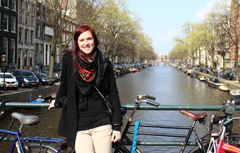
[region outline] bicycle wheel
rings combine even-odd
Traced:
[[[57,153],[57,149],[56,149],[53,147],[48,145],[42,144],[28,144],[27,147],[28,148],[27,153]]]
[[[189,153],[204,153],[202,149],[198,146],[195,147],[188,152]],[[209,144],[210,143],[205,143],[204,142],[203,147],[205,151],[206,152],[208,148]]]

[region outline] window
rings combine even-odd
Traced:
[[[19,13],[19,21],[18,22],[22,24],[23,23],[23,19],[22,14]]]
[[[12,10],[16,10],[16,0],[12,0],[11,7]]]
[[[19,32],[18,34],[19,38],[18,36],[18,42],[21,43],[23,42],[23,28],[19,28]]]
[[[13,39],[11,39],[11,42],[9,54],[9,63],[15,63],[15,40]]]
[[[19,8],[22,9],[23,8],[23,4],[22,0],[19,0]]]
[[[27,54],[28,50],[25,50],[23,53],[23,63],[24,61],[23,66],[27,66]]]
[[[35,17],[31,16],[31,26],[35,27],[34,26],[34,18]]]
[[[30,14],[26,13],[25,18],[25,25],[27,25],[28,27],[29,23],[29,15]]]
[[[4,17],[2,21],[2,26],[5,31],[8,31],[8,24],[9,18],[8,14],[4,13]]]
[[[39,38],[40,38],[40,25],[39,23],[36,27],[36,37]]]
[[[25,2],[25,10],[28,11],[29,11],[29,6],[28,2]]]
[[[28,38],[29,34],[28,36],[28,31],[29,30],[25,29],[25,43],[28,44],[29,42],[28,43]]]
[[[16,17],[15,16],[11,16],[11,32],[16,32]]]
[[[31,31],[30,38],[30,44],[33,44],[33,41],[34,37],[33,39],[34,35],[34,31]]]
[[[9,8],[9,0],[1,0],[1,4],[4,8],[5,7]]]
[[[29,65],[32,66],[34,65],[32,65],[33,61],[33,56],[32,58],[33,51],[31,49],[29,52],[30,56],[29,54],[30,60],[30,61]]]
[[[8,39],[7,38],[3,38],[3,52],[8,53]]]

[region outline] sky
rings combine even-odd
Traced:
[[[210,10],[216,0],[127,0],[128,9],[138,15],[142,20],[140,23],[143,29],[143,33],[147,34],[151,39],[152,37],[153,42],[152,46],[153,46],[155,52],[161,54],[168,54],[174,46],[173,39],[176,36],[181,36],[182,34],[183,25],[188,22],[193,23],[201,23],[205,17],[206,13]]]

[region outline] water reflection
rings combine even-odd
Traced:
[[[191,78],[181,71],[173,67],[160,65],[146,68],[140,72],[133,73],[117,78],[117,82],[121,101],[124,104],[133,104],[135,99],[138,94],[147,94],[157,97],[156,101],[163,105],[215,105],[213,104],[219,105],[230,97],[229,93],[223,92],[217,89],[210,87],[205,83],[200,81],[196,78]],[[41,136],[56,137],[58,123],[60,116],[60,109],[57,109],[49,111],[45,108],[39,109],[18,109],[13,111],[22,112],[26,114],[34,114],[40,117],[41,121],[38,125],[24,128],[25,134],[30,133],[34,136]],[[179,125],[190,125],[191,123],[190,119],[179,113],[179,111],[151,111],[147,110],[143,111],[141,110],[136,113],[136,119],[144,123]],[[178,152],[179,147],[164,147],[143,147],[145,152]],[[10,113],[0,121],[0,128],[7,128],[10,122]],[[166,138],[152,137],[143,137],[142,139],[149,141],[157,141],[162,140],[166,141]],[[200,135],[206,131],[206,126],[198,125],[197,129],[200,133]],[[0,152],[6,152],[5,144],[0,143]],[[157,129],[146,129],[146,130],[162,132]],[[182,133],[176,130],[170,132],[178,133]],[[175,141],[178,139],[172,138],[169,140]],[[18,126],[13,127],[18,129]]]

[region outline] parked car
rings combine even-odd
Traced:
[[[229,80],[234,80],[236,77],[236,71],[227,71],[229,72],[225,72],[223,75],[223,78]]]
[[[11,88],[18,89],[18,85],[19,87],[18,81],[17,81],[15,76],[14,76],[9,72],[5,72],[5,82],[6,88]],[[0,72],[0,79],[1,85],[3,88],[4,82],[4,73],[2,72]]]
[[[39,85],[53,85],[55,81],[54,80],[54,79],[48,77],[47,74],[41,72],[37,72],[34,74],[38,77],[39,81]]]
[[[15,76],[19,84],[19,87],[38,87],[39,85],[39,80],[33,72],[29,70],[14,69],[13,68],[10,72]]]
[[[59,73],[54,72],[53,74],[53,78],[55,82],[58,82],[60,80],[60,76]],[[44,71],[43,73],[47,74],[48,77],[49,75],[49,71]]]

